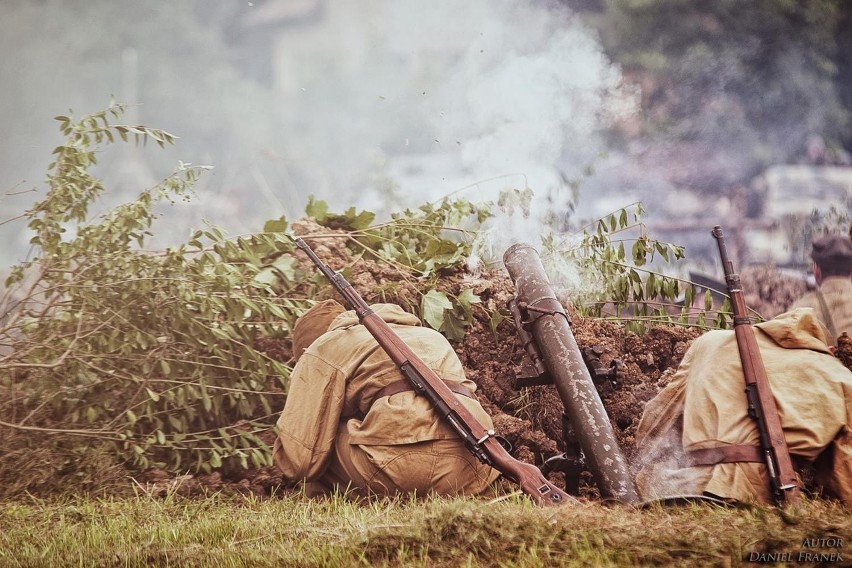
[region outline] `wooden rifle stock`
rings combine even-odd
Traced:
[[[467,409],[437,374],[375,313],[339,272],[335,272],[322,262],[303,239],[296,238],[295,245],[304,251],[356,313],[358,318],[396,365],[417,393],[427,397],[442,419],[456,431],[472,454],[483,463],[500,471],[505,477],[519,485],[522,491],[540,505],[555,506],[575,500],[548,480],[535,465],[520,461],[512,457],[493,430],[486,429]]]
[[[776,505],[793,504],[801,498],[798,479],[789,452],[773,395],[747,310],[739,276],[734,272],[732,262],[729,260],[721,227],[716,225],[711,234],[717,241],[733,312],[733,324],[745,382],[749,414],[757,423],[760,440],[760,445],[770,477],[770,489]]]

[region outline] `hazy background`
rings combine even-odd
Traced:
[[[121,122],[160,127],[180,137],[175,148],[112,147],[103,154],[98,171],[109,191],[101,207],[126,199],[169,174],[178,160],[215,167],[204,179],[192,204],[169,207],[156,228],[159,243],[176,242],[207,220],[233,234],[259,230],[266,219],[299,216],[310,194],[328,200],[336,212],[353,205],[384,213],[459,191],[470,199],[495,198],[502,188],[533,189],[535,213],[560,229],[641,199],[654,219],[682,218],[690,214],[730,214],[736,190],[750,198],[757,217],[763,190],[752,180],[772,164],[808,163],[808,149],[819,141],[832,152],[831,166],[844,167],[843,142],[849,139],[848,106],[838,91],[838,42],[849,21],[839,2],[769,2],[734,13],[731,2],[707,2],[690,10],[683,2],[532,1],[218,0],[155,1],[109,0],[0,0],[0,85],[0,195],[0,221],[15,216],[43,194],[42,178],[52,149],[62,141],[52,116],[72,112],[77,116],[106,108],[111,96],[132,106]],[[29,236],[20,222],[0,224],[0,266],[18,261],[26,254]],[[519,238],[533,237],[538,225],[525,226]]]

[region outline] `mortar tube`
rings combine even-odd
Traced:
[[[615,437],[611,423],[571,330],[569,319],[563,307],[556,297],[545,272],[538,252],[528,244],[520,243],[512,246],[504,253],[503,261],[516,288],[517,302],[525,304],[532,321],[531,330],[550,376],[564,405],[564,409],[602,496],[627,503],[639,503],[639,497],[629,472],[628,464]]]

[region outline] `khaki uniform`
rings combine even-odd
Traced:
[[[819,292],[823,296],[830,319],[833,323],[835,336],[835,341],[844,331],[852,337],[852,281],[849,277],[837,276],[832,276],[824,279],[819,287]],[[817,292],[811,292],[796,301],[791,308],[809,307],[814,309],[818,318],[830,329],[829,320],[820,303]]]
[[[403,378],[398,369],[353,312],[349,311],[337,317],[326,332],[310,345],[299,359],[291,376],[286,405],[277,423],[278,436],[274,448],[274,461],[289,482],[316,481],[326,486],[350,487],[359,493],[395,494],[400,492],[437,493],[446,495],[479,493],[498,477],[499,472],[481,463],[466,449],[455,431],[441,420],[425,397],[406,391],[375,399],[380,389]],[[371,307],[443,380],[460,384],[474,392],[477,386],[466,378],[460,361],[449,343],[439,332],[421,326],[418,318],[391,304],[378,304]],[[463,395],[455,395],[486,428],[493,428],[493,423],[478,401]]]
[[[639,468],[637,485],[642,497],[649,499],[668,496],[702,494],[744,501],[771,502],[766,466],[762,463],[745,462],[710,465],[691,465],[686,456],[688,451],[734,445],[759,445],[759,435],[754,420],[748,416],[743,377],[734,331],[718,330],[706,333],[694,341],[669,384],[647,404],[636,434],[636,455]],[[799,309],[755,326],[755,334],[777,405],[787,444],[795,459],[816,464],[816,479],[826,494],[852,505],[852,373],[829,353],[826,343],[828,334],[811,309]]]

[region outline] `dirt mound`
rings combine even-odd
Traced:
[[[478,386],[478,395],[494,420],[497,431],[513,445],[513,456],[525,461],[538,464],[563,450],[563,404],[553,385],[516,389],[513,385],[514,369],[524,362],[524,351],[510,317],[496,323],[491,314],[507,305],[515,291],[512,282],[502,269],[471,275],[460,269],[442,275],[439,288],[455,296],[468,289],[476,293],[482,302],[474,305],[473,318],[462,341],[453,344],[469,376]],[[624,455],[629,459],[633,453],[634,434],[646,402],[655,396],[673,374],[692,341],[702,333],[698,328],[659,324],[640,336],[616,322],[581,316],[567,305],[572,322],[571,328],[580,349],[593,348],[603,366],[617,365],[619,372],[616,381],[602,381],[597,387]],[[368,302],[394,302],[409,310],[419,305],[422,283],[386,262],[379,262],[365,254],[352,252],[350,235],[321,226],[310,220],[300,220],[293,225],[299,235],[312,235],[311,244],[318,256],[335,270],[348,269],[348,280]],[[155,470],[137,479],[152,493],[162,493],[170,490],[190,494],[227,487],[245,492],[268,493],[282,483],[274,467],[174,478]],[[752,269],[743,276],[745,287],[751,291],[750,304],[767,319],[782,312],[804,291],[804,282],[782,277],[771,267]],[[288,361],[291,356],[289,341],[265,340],[255,346],[277,360]],[[593,498],[599,495],[590,474],[583,473],[580,494]],[[314,267],[304,255],[295,253],[296,264],[307,271]],[[318,299],[335,296],[332,287],[320,289]],[[842,349],[848,366],[852,342],[848,341]],[[263,439],[270,444],[275,440],[271,430]]]
[[[837,339],[837,346],[836,355],[844,364],[848,368],[852,369],[852,338],[845,332]]]
[[[744,267],[741,276],[741,281],[745,296],[746,305],[767,320],[772,318],[786,311],[794,302],[805,294],[808,289],[806,280],[802,277],[796,277],[780,273],[774,265]]]

